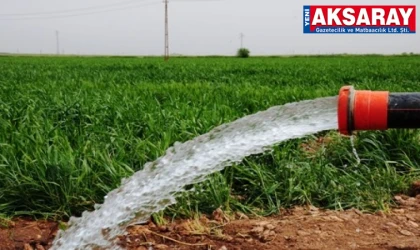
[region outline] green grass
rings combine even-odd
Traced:
[[[402,91],[420,91],[420,56],[379,56],[344,56],[257,58],[240,59],[234,58],[174,58],[167,64],[159,58],[0,57],[0,216],[7,217],[21,215],[34,215],[62,219],[92,208],[95,202],[100,203],[106,193],[119,186],[121,179],[141,169],[144,164],[160,156],[176,141],[186,141],[206,132],[219,125],[273,106],[306,99],[336,95],[341,86],[350,84],[359,89]],[[353,207],[365,210],[387,209],[391,205],[394,194],[406,191],[411,181],[419,177],[420,145],[420,133],[415,130],[391,130],[358,133],[355,144],[362,161],[359,166],[352,153],[349,140],[332,131],[280,144],[270,153],[249,157],[241,164],[237,164],[211,176],[207,181],[194,185],[194,190],[180,195],[178,203],[165,211],[165,215],[178,216],[190,216],[196,212],[210,212],[220,206],[225,210],[267,215],[277,212],[279,208],[302,204],[311,204],[328,208],[343,209]],[[319,144],[310,152],[302,147],[302,143],[313,145],[318,137],[329,137],[329,143]]]

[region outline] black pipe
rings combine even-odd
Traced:
[[[338,125],[340,133],[348,135],[357,130],[384,130],[390,128],[420,128],[420,92],[414,93],[390,93],[387,91],[376,91],[356,90],[351,86],[345,86],[340,89],[338,100]]]
[[[420,93],[390,93],[388,103],[388,128],[420,128]]]

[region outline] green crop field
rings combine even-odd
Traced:
[[[360,89],[399,91],[420,91],[420,56],[378,56],[333,56],[258,58],[173,58],[166,64],[161,58],[75,57],[0,57],[0,217],[30,215],[62,219],[77,215],[101,202],[105,194],[120,185],[121,179],[141,169],[144,164],[159,157],[176,141],[186,141],[206,132],[219,125],[273,106],[301,100],[337,95],[341,86],[350,84]],[[205,182],[194,185],[197,192],[187,192],[180,196],[177,203],[158,215],[189,216],[198,212],[208,213],[219,207],[224,210],[266,215],[278,212],[279,208],[310,203],[324,208],[343,209],[353,207],[365,210],[389,209],[394,194],[407,192],[411,182],[420,177],[420,133],[416,130],[396,130],[358,132],[354,142],[362,162],[358,164],[352,152],[349,138],[341,136],[335,130],[282,143],[266,154],[247,157],[243,163],[235,165],[211,176]]]

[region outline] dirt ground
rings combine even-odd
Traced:
[[[147,225],[130,226],[125,234],[116,239],[123,248],[131,250],[194,249],[201,250],[238,250],[265,249],[269,250],[280,249],[364,249],[409,250],[420,249],[420,196],[417,192],[411,197],[402,195],[394,197],[399,206],[387,213],[381,212],[375,214],[363,213],[357,210],[337,211],[321,210],[315,207],[297,207],[293,209],[281,211],[281,215],[265,218],[249,218],[243,214],[228,216],[220,210],[216,210],[211,216],[177,221],[164,226],[157,226],[151,222]],[[35,249],[39,250],[48,249],[54,237],[58,227],[57,222],[33,221],[22,219],[17,219],[10,223],[0,223],[0,250],[24,249],[28,250]]]

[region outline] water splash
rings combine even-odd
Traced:
[[[327,97],[272,107],[268,110],[244,117],[230,123],[222,125],[205,134],[184,143],[176,143],[166,151],[165,155],[152,162],[146,164],[143,170],[122,181],[122,185],[108,194],[105,198],[104,203],[96,206],[93,212],[84,212],[80,218],[72,217],[69,222],[69,228],[64,232],[60,230],[51,249],[56,250],[106,249],[115,250],[120,248],[114,241],[117,235],[124,233],[125,227],[132,222],[145,222],[150,218],[151,214],[159,211],[176,202],[176,194],[182,191],[185,185],[203,181],[209,174],[219,171],[228,166],[242,161],[244,157],[254,154],[262,153],[276,144],[289,139],[301,137],[321,131],[335,129],[337,128],[336,107],[336,97]]]
[[[357,161],[357,165],[359,165],[361,163],[361,159],[360,158],[355,147],[354,139],[354,135],[351,135],[350,137],[350,141],[352,149],[352,151],[354,155],[355,156]]]

